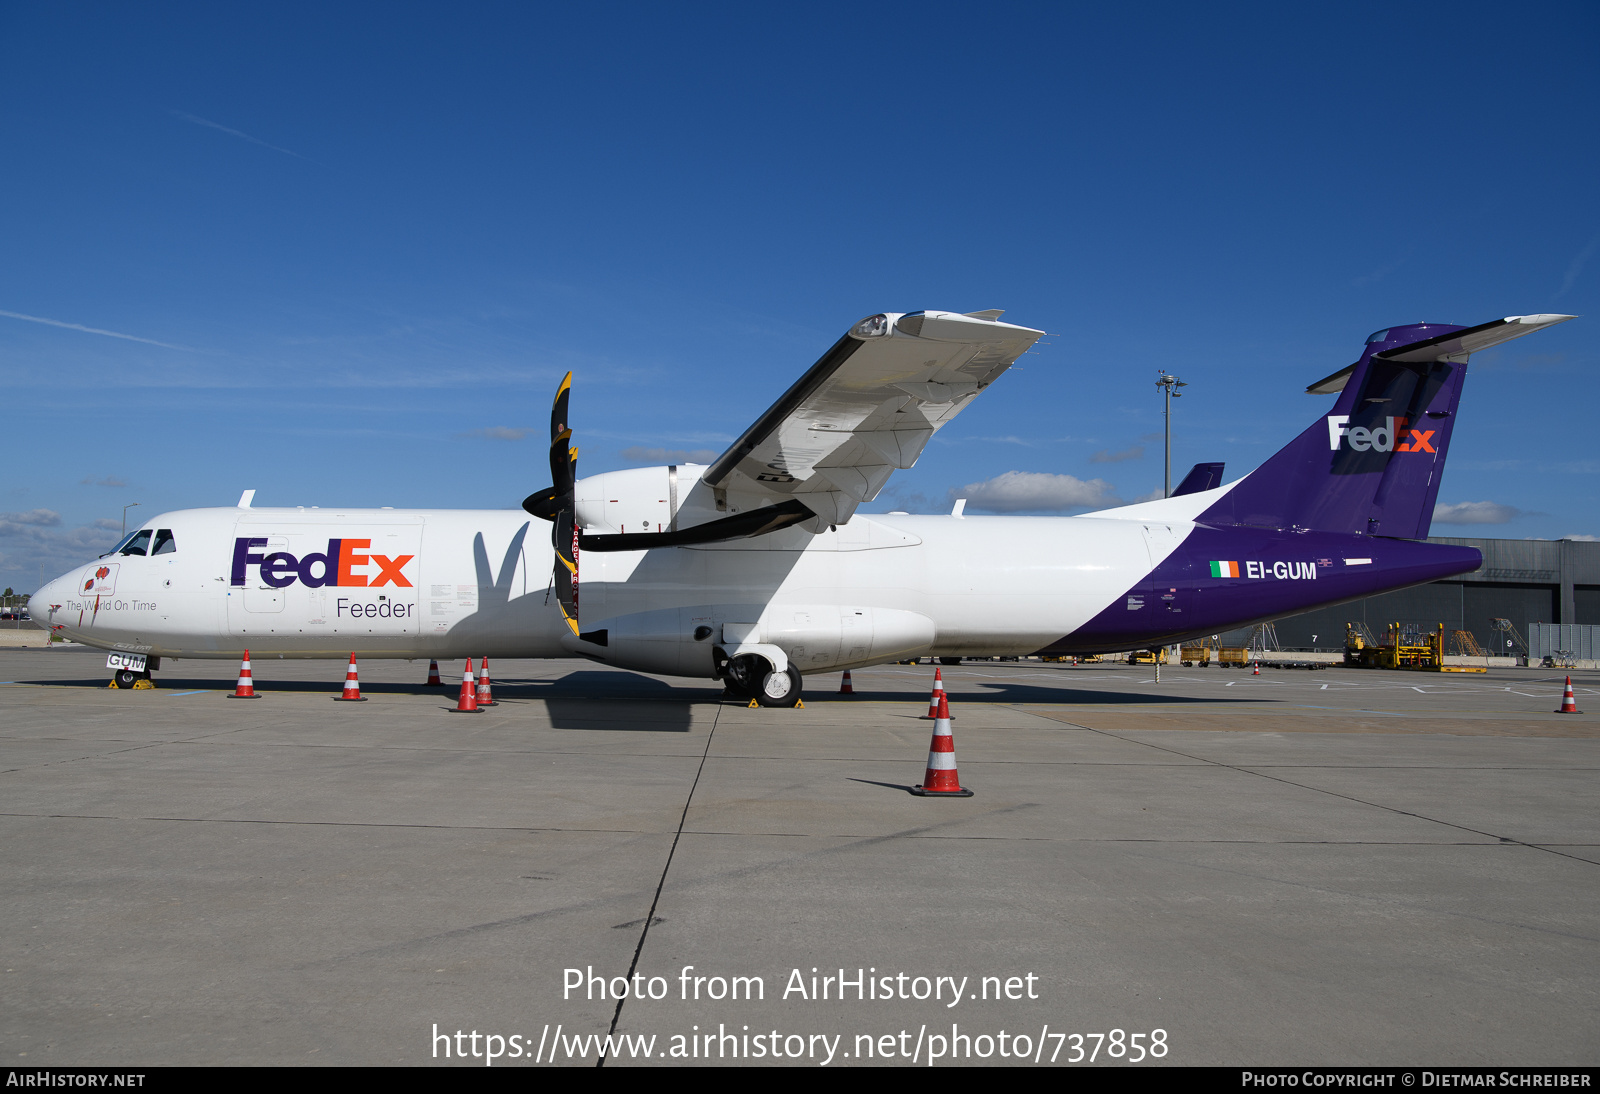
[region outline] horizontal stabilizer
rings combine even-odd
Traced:
[[[1572,315],[1552,314],[1535,314],[1522,316],[1513,316],[1390,349],[1376,354],[1376,358],[1401,362],[1425,362],[1464,360],[1464,356],[1577,317]]]
[[[1577,317],[1572,315],[1543,313],[1507,317],[1472,327],[1458,330],[1388,349],[1373,355],[1377,359],[1400,362],[1464,361],[1468,355]],[[1342,391],[1357,366],[1358,361],[1313,384],[1306,389],[1308,394],[1336,394]],[[1388,332],[1384,331],[1374,335],[1370,341],[1380,341]]]

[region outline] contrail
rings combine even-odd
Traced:
[[[0,316],[89,333],[183,351],[193,351],[188,347],[171,344],[127,334],[83,325],[8,311],[0,310]]]
[[[314,163],[318,162],[291,150],[276,146],[240,131],[185,112],[169,111],[173,116],[197,125],[212,128],[277,152],[306,160]]]
[[[1559,298],[1567,292],[1580,274],[1588,261],[1600,245],[1600,236],[1596,236],[1588,245],[1573,258],[1567,270],[1561,287],[1554,297]]]

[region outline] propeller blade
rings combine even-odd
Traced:
[[[563,432],[568,432],[568,408],[572,376],[570,370],[565,376],[559,387],[552,406],[551,423],[551,436],[552,442],[556,441]]]
[[[563,509],[555,516],[552,533],[552,542],[555,552],[553,571],[553,584],[559,606],[565,621],[575,636],[579,634],[578,579],[579,533],[571,509]]]
[[[569,371],[559,386],[552,405],[549,459],[552,485],[528,496],[522,503],[523,509],[532,515],[552,522],[552,543],[554,550],[552,585],[564,621],[575,636],[579,635],[579,596],[578,565],[581,529],[577,524],[575,512],[575,493],[577,449],[571,446],[572,431],[567,422],[572,375]]]
[[[571,430],[565,429],[553,439],[549,451],[549,460],[553,484],[559,495],[571,499],[575,481],[575,465],[576,453],[570,448]]]
[[[567,421],[572,375],[569,371],[564,377],[553,400],[551,416],[551,440],[549,459],[552,486],[529,495],[521,504],[525,511],[541,519],[554,521],[560,511],[575,509],[573,492],[575,487],[577,450],[570,445],[572,433]]]

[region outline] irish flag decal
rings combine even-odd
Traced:
[[[1211,576],[1219,578],[1228,577],[1236,578],[1240,576],[1239,564],[1235,561],[1210,561]]]

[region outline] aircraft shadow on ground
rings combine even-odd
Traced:
[[[313,694],[322,693],[336,699],[342,692],[342,681],[273,680],[255,676],[253,680],[254,691],[263,696],[279,693]],[[237,680],[231,676],[225,680],[213,678],[185,678],[162,674],[154,679],[158,691],[176,692],[202,690],[232,692]],[[362,695],[435,695],[453,700],[459,688],[458,683],[450,687],[429,687],[423,684],[373,683],[363,681],[361,685]],[[47,679],[19,680],[18,683],[38,686],[107,689],[110,680],[103,676],[83,679]]]
[[[718,702],[724,694],[720,684],[677,686],[640,674],[618,671],[576,671],[551,680],[511,680],[496,685],[496,698],[544,701],[553,729],[687,732],[692,724],[693,706]]]
[[[514,706],[518,701],[541,700],[547,705],[553,727],[560,729],[602,729],[686,732],[690,726],[692,705],[725,701],[721,687],[708,682],[705,686],[676,686],[646,675],[615,671],[576,671],[550,680],[504,679],[493,683],[495,698]],[[957,707],[964,701],[1026,705],[1160,705],[1202,707],[1277,702],[1272,698],[1233,696],[1208,697],[1143,690],[1136,692],[984,681],[970,691],[958,683],[949,693],[951,705]],[[925,709],[926,693],[922,690],[881,690],[857,686],[851,696],[809,690],[804,699],[809,704],[865,702],[905,703]],[[438,687],[388,682],[362,682],[363,695],[434,696],[453,706],[460,683]],[[256,677],[255,690],[264,697],[276,693],[339,695],[343,681],[275,680]],[[231,690],[233,679],[181,678],[163,674],[157,685],[163,691]],[[22,680],[18,683],[60,687],[107,688],[107,678]]]
[[[986,703],[1069,705],[1167,704],[1172,705],[1236,705],[1240,703],[1272,703],[1276,699],[1234,697],[1206,697],[1146,691],[1136,692],[1111,691],[1059,686],[1051,687],[1023,684],[994,684],[985,682],[975,686],[982,690],[973,691],[951,688],[947,693],[949,702],[954,708],[964,701]],[[873,690],[856,685],[851,696],[825,693],[805,696],[806,703],[866,701],[920,703],[925,711],[928,700],[926,689],[914,692]]]

